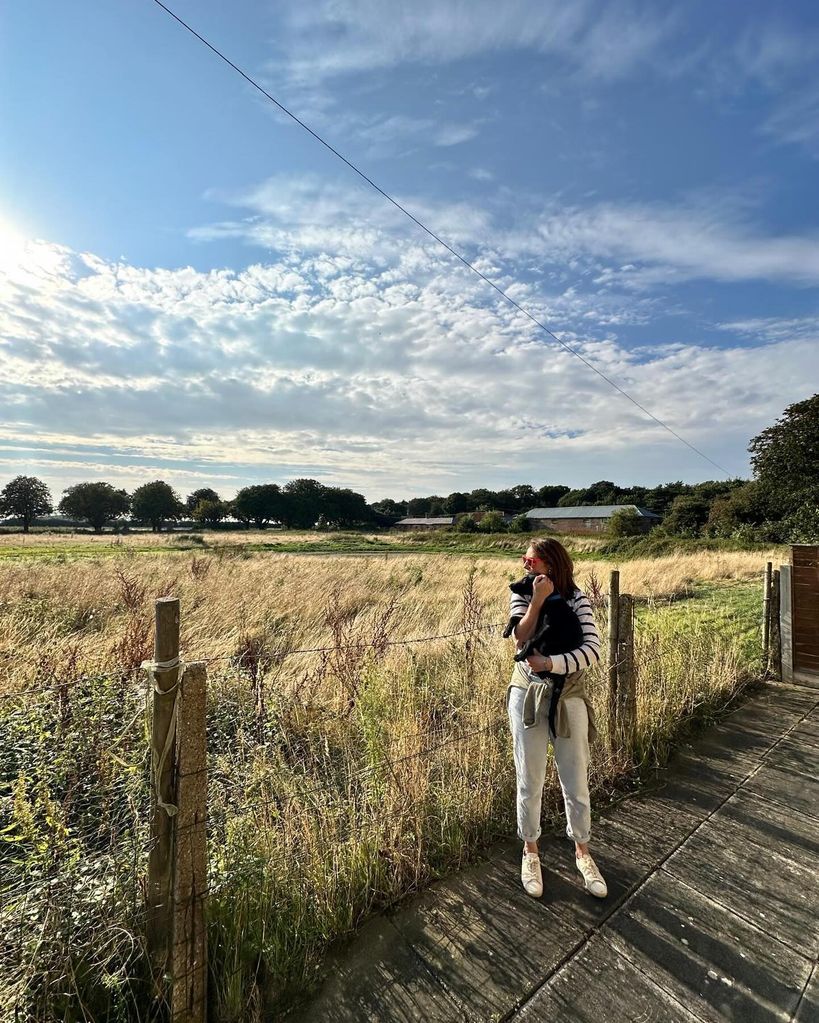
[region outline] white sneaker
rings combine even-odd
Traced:
[[[530,895],[534,897],[540,897],[543,893],[543,883],[541,866],[538,853],[529,853],[524,851],[521,869],[521,878],[524,889]]]
[[[608,895],[608,890],[605,882],[591,855],[587,853],[576,858],[577,869],[583,877],[586,890],[595,897],[600,898],[604,898]]]

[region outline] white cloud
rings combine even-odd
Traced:
[[[12,272],[5,280],[0,305],[2,348],[0,459],[9,474],[29,470],[60,486],[91,476],[110,477],[126,487],[160,475],[184,490],[211,478],[227,491],[253,480],[313,475],[378,496],[463,488],[515,478],[579,483],[590,478],[704,477],[714,472],[491,293],[471,275],[425,260],[421,249],[378,268],[353,256],[293,255],[241,271],[148,270],[41,244],[35,265]],[[804,331],[782,332],[770,343],[721,349],[674,344],[629,351],[605,328],[580,326],[597,299],[566,290],[550,295],[523,283],[517,293],[535,309],[563,313],[579,325],[567,338],[581,353],[677,430],[735,471],[743,471],[746,439],[781,412],[819,372],[819,346]]]
[[[376,0],[326,0],[317,3],[288,6],[288,27],[283,36],[276,65],[300,83],[312,83],[333,76],[393,67],[403,64],[441,64],[489,53],[526,51],[565,59],[571,66],[594,78],[611,79],[630,73],[636,65],[654,56],[657,47],[673,30],[672,18],[658,16],[651,5],[615,0],[576,0],[571,5],[551,0],[510,0],[500,5],[488,0],[457,0],[444,4],[431,0],[386,5]]]
[[[794,234],[771,236],[754,224],[749,203],[736,194],[708,192],[676,203],[599,203],[587,206],[562,206],[517,192],[512,198],[500,192],[482,210],[465,203],[435,203],[412,196],[397,196],[402,205],[451,245],[477,260],[491,245],[512,281],[536,258],[540,271],[547,264],[592,276],[597,285],[643,289],[699,277],[718,281],[765,280],[809,284],[819,282],[819,236]],[[277,177],[226,200],[250,212],[244,219],[195,229],[191,236],[204,240],[225,236],[238,237],[279,252],[334,252],[379,264],[414,257],[436,258],[428,238],[383,198],[363,187],[323,182],[313,176],[296,179]]]

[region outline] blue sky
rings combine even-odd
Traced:
[[[70,4],[30,0],[3,10],[0,43],[0,480],[25,472],[43,477],[56,493],[80,479],[103,479],[128,488],[163,477],[184,493],[209,484],[228,497],[248,483],[308,476],[360,490],[371,500],[527,482],[581,485],[604,477],[621,483],[714,478],[719,472],[651,421],[463,268],[148,0]],[[819,14],[812,3],[506,2],[198,2],[178,0],[172,8],[595,365],[733,475],[748,475],[747,442],[791,403],[814,394],[819,376],[819,81]]]

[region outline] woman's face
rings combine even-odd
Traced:
[[[522,559],[526,572],[535,575],[549,575],[550,571],[548,563],[539,558],[533,548],[529,547]]]

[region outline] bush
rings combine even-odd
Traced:
[[[494,510],[488,512],[483,516],[478,524],[479,531],[483,533],[495,533],[506,532],[507,529],[502,512]]]
[[[474,533],[478,532],[478,524],[472,516],[467,515],[462,518],[458,519],[454,527],[455,531],[461,533]]]
[[[796,512],[784,520],[781,524],[781,530],[789,543],[819,543],[819,505],[804,505]]]
[[[637,511],[632,508],[624,508],[614,513],[609,522],[608,534],[613,538],[619,538],[643,535],[643,520]]]
[[[519,514],[512,519],[508,525],[508,531],[517,533],[528,532],[529,530],[529,520],[525,514]]]

